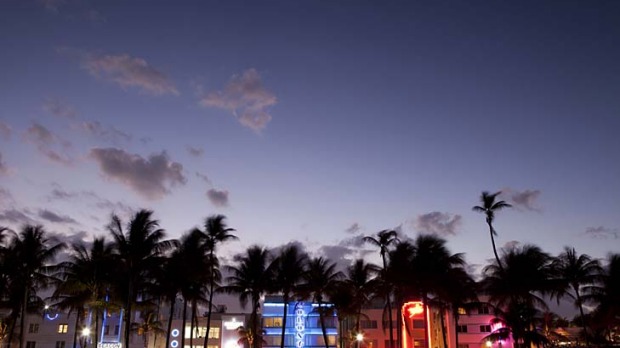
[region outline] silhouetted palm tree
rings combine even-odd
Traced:
[[[534,323],[537,315],[543,311],[549,310],[542,296],[557,291],[557,285],[553,282],[550,263],[551,257],[536,246],[530,245],[505,250],[502,260],[504,265],[503,269],[493,263],[484,268],[483,290],[489,295],[489,302],[494,305],[496,312],[506,323],[509,327],[496,334],[511,331],[515,344],[522,344],[525,348],[545,336],[536,330]]]
[[[325,347],[329,348],[329,342],[326,329],[325,316],[328,310],[325,305],[326,299],[338,282],[339,279],[343,277],[342,273],[336,271],[336,264],[329,261],[321,257],[311,259],[308,263],[306,274],[305,272],[304,290],[312,299],[317,305],[317,310],[319,314],[319,319],[322,331]]]
[[[558,300],[564,296],[568,296],[573,299],[573,303],[580,310],[581,324],[586,342],[586,346],[589,346],[587,327],[584,320],[583,300],[581,293],[581,287],[591,285],[596,283],[600,277],[602,269],[598,260],[593,259],[588,255],[584,254],[578,255],[574,248],[565,247],[563,252],[553,261],[552,266],[559,283],[557,296]]]
[[[213,297],[215,290],[215,286],[220,277],[216,267],[218,265],[216,253],[217,246],[228,241],[237,240],[237,236],[230,234],[236,230],[228,228],[225,222],[226,217],[223,215],[215,215],[207,218],[204,225],[205,231],[203,232],[206,240],[206,246],[208,254],[210,268],[208,308],[207,320],[206,337],[204,341],[204,348],[207,348],[209,331],[211,326],[211,317],[213,305]]]
[[[151,333],[155,336],[165,332],[162,327],[162,323],[156,319],[157,317],[154,312],[151,311],[141,312],[141,317],[142,321],[138,322],[131,322],[131,331],[136,333],[140,336],[142,336],[143,342],[143,347],[148,348],[149,342],[149,336]]]
[[[599,284],[584,287],[583,301],[591,301],[598,304],[593,314],[593,321],[601,324],[606,328],[608,337],[610,328],[620,325],[620,253],[616,253],[608,255]]]
[[[24,330],[25,317],[27,308],[32,306],[43,307],[43,302],[37,295],[37,291],[46,289],[53,281],[53,276],[57,271],[57,266],[51,264],[58,253],[66,246],[48,237],[42,226],[25,225],[19,233],[12,238],[6,250],[6,260],[10,260],[5,266],[10,279],[9,289],[9,300],[11,312],[12,326],[9,333],[8,341],[10,346],[17,317],[20,317],[20,326],[19,347],[23,348]]]
[[[486,217],[486,221],[489,227],[489,231],[492,243],[493,250],[495,257],[501,270],[503,267],[500,262],[501,262],[497,252],[494,237],[497,233],[493,226],[493,223],[496,211],[498,211],[502,209],[511,207],[511,205],[501,200],[496,202],[496,198],[502,191],[491,194],[487,191],[483,191],[480,198],[482,205],[478,206],[474,206],[472,209],[478,212],[484,213]]]
[[[129,346],[131,316],[134,303],[142,294],[146,284],[153,279],[157,268],[163,261],[164,253],[175,245],[176,241],[164,240],[165,231],[159,227],[159,222],[152,217],[152,211],[146,210],[139,210],[124,227],[119,216],[113,215],[108,228],[114,239],[114,249],[120,268],[117,273],[119,288],[118,295],[122,297],[125,323],[124,324],[124,346]]]
[[[374,295],[378,282],[375,276],[379,273],[379,269],[376,265],[367,263],[362,259],[356,259],[352,265],[347,268],[345,279],[341,282],[350,288],[354,306],[356,310],[355,334],[361,334],[360,325],[360,321],[362,313],[362,309],[371,299]],[[359,341],[356,340],[356,346],[359,347]]]
[[[477,284],[471,275],[466,271],[464,267],[453,267],[448,270],[446,276],[441,280],[442,284],[438,289],[437,297],[441,307],[449,309],[454,320],[454,329],[456,333],[459,326],[459,321],[461,314],[461,310],[466,310],[474,304],[478,303],[477,288]],[[456,334],[454,347],[458,347],[458,334]],[[444,343],[447,342],[444,335]],[[445,335],[445,328],[443,332]]]
[[[307,256],[300,248],[297,244],[291,244],[284,247],[279,253],[275,259],[273,268],[274,272],[274,284],[277,291],[281,292],[283,297],[283,317],[280,348],[284,348],[285,342],[285,335],[288,307],[288,303],[292,297],[300,293],[300,286],[306,270]]]
[[[106,243],[104,238],[95,238],[89,250],[84,244],[73,244],[69,260],[59,264],[59,281],[51,298],[59,301],[54,305],[60,309],[69,309],[69,313],[76,311],[76,319],[74,331],[73,348],[77,346],[79,326],[82,322],[87,307],[93,312],[95,319],[95,334],[94,347],[97,343],[99,324],[99,310],[108,306],[106,299],[106,295],[112,284],[112,245]]]
[[[415,247],[407,240],[396,245],[394,249],[389,251],[387,268],[385,275],[386,282],[393,287],[394,301],[396,304],[396,316],[400,321],[402,317],[402,305],[406,297],[414,295],[416,290],[414,286],[411,282],[411,278],[414,270],[413,269],[412,260],[415,253]],[[396,325],[397,335],[397,339],[398,347],[402,347],[402,325]]]
[[[393,230],[383,230],[378,232],[376,238],[372,236],[367,236],[363,238],[364,242],[369,243],[379,248],[383,266],[382,273],[383,279],[387,268],[387,262],[386,257],[390,246],[399,242],[398,233]],[[385,298],[388,315],[390,348],[394,348],[393,327],[392,309],[391,292],[391,286],[384,281],[386,291],[385,292]]]
[[[255,338],[260,336],[260,322],[258,316],[261,296],[273,289],[273,270],[269,261],[270,257],[268,250],[258,246],[253,246],[247,249],[245,253],[236,255],[234,259],[236,265],[232,266],[227,266],[226,270],[232,274],[227,279],[227,285],[222,288],[223,291],[231,294],[235,294],[239,296],[240,304],[244,307],[250,301],[252,307],[249,326],[250,336]],[[260,348],[260,340],[253,339],[251,348]]]

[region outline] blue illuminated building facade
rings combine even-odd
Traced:
[[[285,334],[285,347],[294,348],[318,348],[325,347],[319,316],[318,305],[310,302],[288,302],[287,310]],[[262,321],[262,325],[264,332],[264,347],[280,347],[282,331],[284,304],[280,296],[267,296],[263,304]],[[337,329],[338,321],[335,311],[331,311],[332,313],[326,315],[324,319],[329,345],[331,347],[336,347],[337,343]],[[322,306],[331,307],[329,303]]]

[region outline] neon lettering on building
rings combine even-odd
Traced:
[[[303,308],[303,302],[298,302],[295,306],[295,344],[296,348],[304,348],[305,324],[305,312]]]

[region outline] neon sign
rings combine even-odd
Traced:
[[[295,306],[295,331],[296,329],[295,338],[295,344],[296,348],[304,348],[305,324],[305,312],[302,303],[298,302]]]
[[[237,319],[233,317],[230,321],[225,321],[224,320],[223,325],[226,330],[235,330],[239,328],[239,327],[243,325],[243,323],[236,320]]]
[[[412,301],[404,304],[402,308],[402,312],[407,314],[408,318],[410,319],[424,312],[424,307],[422,302],[418,301]]]
[[[118,342],[101,342],[97,344],[97,348],[120,348],[122,347],[122,343]]]

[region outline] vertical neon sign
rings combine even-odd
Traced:
[[[305,324],[305,312],[303,308],[303,304],[301,302],[297,302],[295,306],[295,344],[296,348],[304,348]]]

